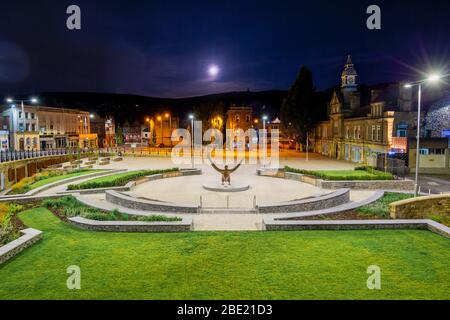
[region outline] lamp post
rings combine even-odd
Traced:
[[[417,120],[416,153],[415,176],[415,188],[414,193],[416,198],[419,194],[419,180],[418,182],[419,174],[420,150],[420,135],[421,115],[421,111],[422,89],[422,85],[425,83],[434,83],[438,81],[445,76],[433,74],[426,79],[407,84],[403,87],[410,88],[417,86],[418,88],[418,101]],[[445,77],[450,76],[446,75]]]
[[[150,146],[151,129],[151,122],[149,116],[148,118],[147,116],[146,121],[148,124],[148,130],[149,128],[148,135],[148,146]]]
[[[193,155],[194,149],[194,118],[195,118],[193,114],[190,114],[189,117],[191,121],[191,157],[192,169],[194,169],[194,159]]]
[[[36,97],[32,97],[29,99],[20,99],[16,100],[10,97],[9,96],[6,100],[7,103],[10,104],[17,102],[20,102],[21,106],[21,109],[22,117],[19,117],[18,122],[18,124],[21,118],[25,118],[24,106],[24,102],[31,102],[32,104],[36,104],[38,103],[38,99]],[[25,120],[24,122],[24,131],[22,132],[22,136],[24,147],[23,149],[25,150]],[[15,128],[13,128],[13,132],[15,132]],[[13,124],[14,126],[14,122],[13,120]]]
[[[170,144],[171,146],[171,141],[172,125],[172,118],[170,113],[165,113],[165,118],[169,120],[169,131],[170,137],[169,135]]]
[[[267,119],[268,121],[268,117],[269,116],[265,115],[262,117],[263,121],[263,147],[265,151],[264,154],[264,156],[266,156],[267,148],[267,141],[266,124]],[[265,161],[263,161],[263,168],[265,168]]]
[[[163,144],[163,125],[162,118],[161,116],[157,116],[157,120],[160,122],[161,130],[160,128],[161,134],[161,144]]]

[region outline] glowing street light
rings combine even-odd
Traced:
[[[436,82],[440,80],[441,78],[442,77],[438,74],[431,74],[428,78],[427,80],[430,82]]]
[[[438,74],[430,74],[426,79],[410,83],[404,85],[405,88],[411,88],[417,85],[418,89],[418,101],[417,132],[416,143],[417,141],[416,150],[416,155],[415,178],[415,196],[417,197],[419,195],[419,191],[418,178],[419,172],[420,150],[420,136],[421,114],[421,110],[422,88],[422,84],[429,82],[434,84],[444,77],[448,77],[449,75],[442,76]]]

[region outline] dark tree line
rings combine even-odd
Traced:
[[[289,90],[282,104],[280,114],[282,122],[287,133],[294,137],[298,142],[303,143],[306,141],[307,133],[311,131],[318,121],[322,120],[326,117],[327,111],[326,99],[323,94],[317,92],[313,82],[312,72],[306,67],[302,66],[294,83]]]

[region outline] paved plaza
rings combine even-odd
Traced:
[[[263,205],[276,204],[321,195],[332,192],[332,190],[326,190],[301,182],[269,177],[257,176],[256,171],[261,166],[253,164],[243,164],[232,176],[233,182],[250,184],[250,189],[244,192],[228,193],[211,192],[203,189],[202,184],[220,181],[220,175],[206,161],[201,165],[196,166],[202,169],[202,175],[188,176],[145,182],[124,193],[137,198],[172,203],[201,206],[206,213],[192,215],[194,222],[194,230],[262,230],[263,214],[248,214],[255,204],[259,206]],[[316,154],[309,154],[307,161],[306,154],[290,151],[281,153],[280,160],[280,167],[287,165],[300,169],[319,170],[342,170],[354,168],[354,164],[342,161],[332,160]],[[113,162],[105,166],[97,166],[93,168],[131,170],[154,169],[164,169],[176,167],[170,157],[126,157],[120,162]],[[84,200],[94,205],[110,210],[114,209],[114,205],[106,201],[104,192],[99,194],[83,195]],[[375,191],[351,190],[350,195],[350,202],[360,201],[372,196]],[[43,191],[40,195],[53,195],[66,190],[68,183]],[[129,213],[138,213],[135,209],[117,208]],[[91,178],[80,178],[77,183],[85,182]],[[189,168],[189,166],[181,166],[181,168]]]

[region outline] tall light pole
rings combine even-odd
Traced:
[[[162,118],[161,116],[157,116],[157,120],[160,122],[161,130],[160,128],[161,134],[161,144],[163,144],[163,123]]]
[[[21,116],[23,117],[19,117],[18,122],[19,124],[20,119],[23,118],[25,119],[24,104],[26,102],[31,102],[32,104],[36,104],[38,103],[38,99],[36,97],[32,97],[29,99],[20,99],[16,100],[10,97],[9,96],[6,100],[7,103],[10,104],[17,102],[20,102],[21,106]],[[22,133],[22,137],[24,145],[24,151],[25,149],[25,120],[23,124],[24,126],[24,130]],[[14,119],[13,121],[13,126],[14,124]],[[15,131],[13,127],[13,132]]]
[[[149,116],[148,118],[147,116],[146,121],[148,124],[148,146],[150,147],[151,131],[151,122]]]
[[[268,155],[267,154],[267,141],[266,124],[267,119],[268,121],[268,117],[267,115],[263,115],[262,120],[263,118],[263,145],[264,151],[265,149],[264,156]],[[263,164],[263,168],[265,168],[265,160],[264,158]]]
[[[168,119],[169,119],[169,131],[170,137],[169,135],[170,144],[171,146],[171,142],[172,126],[172,118],[170,113],[165,113],[165,118]]]
[[[193,155],[194,149],[194,118],[195,118],[193,114],[190,114],[189,117],[191,121],[191,157],[192,169],[194,169],[194,159]]]
[[[432,74],[426,79],[407,84],[403,87],[410,88],[417,86],[418,88],[418,101],[417,120],[416,153],[415,176],[415,188],[414,193],[416,198],[419,194],[419,180],[418,182],[419,174],[420,150],[420,137],[421,115],[421,111],[422,89],[422,85],[425,83],[433,83],[437,82],[444,77],[436,74]],[[450,76],[446,75],[445,77]]]

